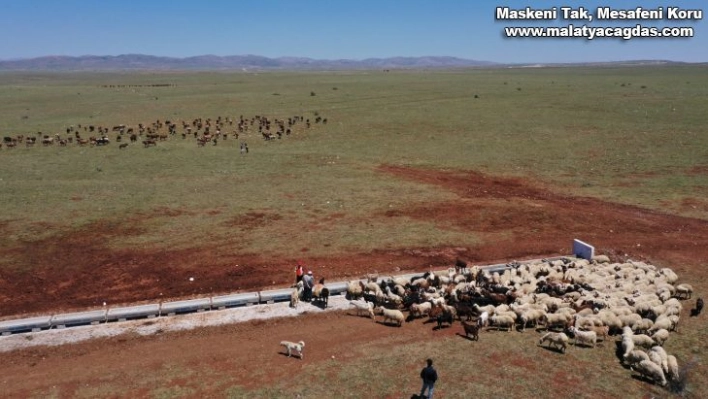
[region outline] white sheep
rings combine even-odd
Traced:
[[[358,317],[361,313],[361,311],[363,311],[367,312],[372,320],[375,320],[375,316],[373,310],[373,303],[365,301],[366,300],[357,300],[353,301],[350,301],[350,305],[354,306],[357,310]]]
[[[669,268],[663,268],[659,271],[662,275],[666,276],[666,282],[670,284],[674,284],[678,279],[678,277],[676,273],[672,270]]]
[[[636,334],[632,336],[633,343],[634,341],[635,346],[646,347],[644,348],[649,348],[653,347],[656,343],[655,342],[650,336],[643,334]]]
[[[507,315],[495,315],[490,317],[490,323],[498,328],[496,329],[506,328],[508,332],[512,329],[515,324],[515,318],[511,316]]]
[[[668,356],[666,352],[661,346],[655,346],[651,348],[648,354],[651,361],[655,363],[660,366],[663,371],[668,371]]]
[[[476,303],[472,305],[474,310],[479,313],[487,312],[490,316],[495,314],[495,308],[493,305],[489,305],[481,307],[477,304]]]
[[[399,285],[404,287],[408,285],[411,282],[407,279],[402,277],[396,277],[392,276],[391,275],[390,280],[394,282],[395,285]]]
[[[673,295],[671,291],[668,289],[661,289],[656,291],[656,293],[659,298],[664,302],[668,301]]]
[[[358,280],[353,280],[348,283],[347,287],[346,298],[349,299],[356,299],[360,298],[363,294],[363,290],[361,282]]]
[[[655,320],[652,327],[647,332],[652,334],[661,329],[664,329],[670,331],[674,328],[674,324],[671,319],[667,316],[662,315]]]
[[[683,306],[682,305],[680,301],[676,298],[672,298],[668,300],[663,304],[667,307],[667,310],[674,307],[678,309],[678,313],[676,314],[680,315]]]
[[[654,323],[651,319],[643,318],[638,322],[636,323],[632,326],[632,330],[636,333],[640,332],[644,333],[649,331],[653,326]]]
[[[676,286],[676,298],[690,299],[692,295],[693,291],[693,287],[689,284],[685,283],[683,283]]]
[[[477,320],[477,324],[479,327],[483,327],[488,325],[489,319],[489,313],[486,311],[485,311],[481,313]]]
[[[397,304],[401,304],[402,302],[402,297],[392,292],[391,288],[387,286],[385,292],[386,290],[386,295],[390,301],[391,301]]]
[[[404,315],[401,311],[394,309],[388,309],[380,307],[377,307],[373,309],[375,313],[383,314],[384,317],[383,322],[385,324],[389,321],[396,323],[400,328],[405,319]]]
[[[608,326],[610,331],[617,331],[622,329],[623,324],[619,317],[615,314],[609,310],[603,309],[596,316],[602,321],[604,325]]]
[[[565,333],[547,332],[539,341],[539,345],[543,345],[544,341],[549,341],[549,347],[557,346],[560,351],[564,353],[569,341],[569,339]]]
[[[656,345],[662,346],[668,339],[670,335],[669,331],[665,329],[659,329],[651,336],[653,340],[658,344]]]
[[[567,313],[561,312],[563,313],[552,313],[546,314],[543,321],[547,329],[554,327],[559,327],[564,328],[569,323],[573,316],[569,316]]]
[[[670,331],[674,331],[678,332],[678,325],[680,318],[678,315],[671,315],[667,317],[671,323]]]
[[[574,334],[575,338],[574,344],[577,348],[579,342],[585,344],[590,345],[594,348],[596,344],[597,340],[597,334],[593,331],[583,331],[578,329],[574,327],[569,327],[569,331]]]
[[[546,312],[536,309],[530,309],[523,312],[519,318],[522,324],[522,328],[521,331],[523,332],[527,326],[528,323],[534,323],[534,325],[537,325],[539,321],[543,319],[546,315]]]
[[[372,282],[368,282],[365,286],[365,291],[373,293],[375,295],[381,292],[381,287],[374,281],[370,281]]]
[[[608,336],[609,336],[609,327],[607,326],[589,326],[584,329],[587,331],[592,331],[596,333],[597,337],[598,338],[602,337],[602,341],[606,341]]]
[[[646,352],[639,350],[633,350],[626,355],[628,356],[623,356],[623,361],[631,367],[632,366],[644,360],[650,361],[648,354]]]
[[[623,358],[627,358],[630,354],[630,353],[634,351],[634,342],[632,338],[632,335],[623,335],[622,337],[621,344],[623,352]]]
[[[429,302],[422,302],[424,303],[416,304],[411,304],[409,308],[410,315],[413,317],[422,317],[425,315],[429,314],[429,313],[432,308],[432,304]]]
[[[642,360],[633,368],[643,376],[649,378],[655,382],[660,384],[661,386],[665,386],[667,383],[664,373],[661,367],[649,360]]]
[[[668,373],[667,373],[669,380],[676,382],[680,379],[679,369],[676,357],[672,355],[668,355],[667,357]]]
[[[641,322],[642,318],[639,314],[633,313],[632,314],[619,316],[619,317],[623,324],[623,326],[627,326],[631,327],[635,325],[637,323]]]

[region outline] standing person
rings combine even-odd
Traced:
[[[433,363],[432,359],[426,359],[427,366],[421,370],[420,376],[423,381],[422,389],[419,396],[422,398],[425,398],[424,393],[427,387],[428,393],[427,399],[433,399],[434,386],[438,378],[437,371],[432,367]]]
[[[303,300],[306,302],[310,302],[312,295],[312,290],[314,286],[314,279],[313,274],[311,270],[309,270],[305,276],[303,278],[304,287],[303,294]]]
[[[300,282],[303,279],[304,271],[302,264],[298,260],[297,266],[295,270],[296,274],[296,284]]]

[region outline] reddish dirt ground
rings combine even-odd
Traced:
[[[266,259],[258,255],[228,253],[218,244],[202,246],[198,249],[141,248],[118,250],[107,247],[112,237],[136,235],[142,228],[137,217],[121,222],[98,222],[79,231],[63,230],[40,241],[0,249],[0,257],[13,257],[26,264],[47,266],[27,272],[0,271],[0,314],[5,316],[100,306],[105,301],[115,304],[169,298],[178,298],[286,286],[290,283],[295,259],[301,259],[307,264],[326,264],[328,280],[362,276],[351,272],[371,264],[369,272],[385,273],[448,266],[458,257],[477,264],[542,256],[568,254],[571,238],[580,238],[595,245],[598,251],[619,258],[628,257],[665,262],[683,273],[692,265],[706,264],[708,258],[708,221],[671,215],[632,206],[609,203],[593,198],[571,197],[520,179],[492,177],[473,172],[426,170],[384,165],[379,172],[430,185],[459,194],[460,200],[446,203],[413,204],[409,208],[371,216],[378,218],[406,217],[436,222],[440,229],[468,230],[483,239],[477,247],[466,248],[453,244],[441,247],[374,251],[370,253],[345,253],[330,258],[313,258],[304,253],[288,259]],[[263,224],[263,214],[244,215],[244,222]]]
[[[101,339],[59,348],[36,348],[2,354],[6,370],[0,378],[0,385],[6,387],[3,397],[23,398],[54,387],[61,391],[63,397],[75,397],[80,389],[87,386],[100,387],[102,383],[120,387],[119,379],[127,377],[140,378],[136,376],[141,369],[158,370],[162,368],[198,365],[206,369],[202,383],[209,380],[209,376],[219,376],[224,380],[210,388],[201,387],[199,394],[190,397],[219,397],[224,394],[221,384],[238,385],[250,389],[267,386],[275,381],[284,380],[305,365],[330,361],[332,355],[339,362],[346,362],[357,355],[351,349],[353,344],[375,342],[385,336],[401,344],[416,342],[422,339],[460,334],[459,325],[437,331],[433,330],[434,323],[415,322],[406,324],[406,328],[386,327],[365,317],[358,317],[352,312],[326,312],[303,317],[254,321],[234,325],[143,337],[130,335],[107,339]],[[288,358],[276,344],[282,340],[294,340],[293,335],[306,338],[304,361]],[[155,386],[142,386],[137,382],[124,384],[120,397],[149,397]],[[192,387],[200,384],[193,378],[181,382]],[[341,338],[351,335],[351,331],[357,331],[353,341]],[[268,373],[260,372],[264,365],[268,365]],[[29,375],[42,377],[25,378]],[[106,357],[108,349],[112,355]],[[96,367],[84,367],[89,364]]]
[[[1,249],[0,256],[21,256],[35,264],[45,264],[46,268],[27,273],[1,272],[0,277],[0,312],[5,315],[95,306],[105,297],[120,302],[140,301],[147,298],[178,297],[231,291],[235,289],[250,290],[289,283],[295,259],[328,265],[331,279],[350,276],[351,264],[375,265],[379,273],[394,272],[406,265],[406,269],[421,270],[430,266],[446,267],[458,256],[476,264],[568,253],[571,238],[581,238],[595,245],[598,250],[619,260],[626,256],[669,266],[699,289],[706,283],[704,267],[708,262],[708,222],[594,199],[568,196],[520,179],[492,177],[470,172],[424,170],[382,165],[379,172],[431,185],[459,194],[460,199],[454,202],[415,204],[407,209],[373,216],[389,218],[406,217],[435,222],[442,229],[456,229],[473,232],[483,240],[477,247],[461,248],[452,244],[446,247],[386,250],[321,259],[296,256],[290,259],[263,259],[250,253],[227,258],[218,246],[186,251],[143,249],[124,251],[110,250],[103,243],[115,236],[135,234],[136,228],[130,224],[95,223],[90,229],[56,235],[30,247]],[[2,379],[11,397],[25,397],[35,389],[59,386],[63,396],[72,396],[80,384],[92,385],[111,378],[130,377],[137,370],[181,363],[208,363],[205,368],[216,372],[227,386],[241,384],[247,387],[263,386],[292,372],[292,360],[266,349],[281,339],[290,339],[293,329],[310,338],[312,346],[329,349],[312,355],[308,360],[321,361],[333,353],[341,362],[348,359],[348,343],[364,343],[381,334],[381,329],[363,322],[361,318],[332,313],[297,318],[292,320],[275,320],[147,337],[123,337],[88,342],[63,348],[39,348],[2,354],[7,369]],[[424,341],[433,333],[428,325],[394,331],[405,342]],[[243,377],[243,363],[269,365],[269,375]],[[164,266],[178,264],[202,264],[195,283],[188,282],[188,268]],[[221,384],[201,389],[197,398],[223,392]],[[149,394],[148,388],[132,386],[123,393],[135,397]],[[274,282],[269,279],[274,266],[282,271]],[[433,334],[457,334],[459,327]],[[251,214],[255,224],[262,218]],[[107,352],[115,353],[110,359],[104,357]],[[27,375],[42,377],[22,379]]]

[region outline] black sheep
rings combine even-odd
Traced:
[[[452,325],[454,321],[454,317],[452,313],[448,311],[444,311],[438,315],[436,319],[437,323],[437,329],[441,329],[443,323],[447,323],[451,326]]]

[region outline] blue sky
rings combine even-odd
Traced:
[[[323,59],[358,59],[400,56],[452,56],[478,60],[509,63],[614,61],[644,59],[663,59],[692,62],[708,62],[708,28],[705,21],[631,21],[623,25],[670,26],[689,26],[695,29],[694,38],[666,39],[552,39],[515,39],[502,37],[504,26],[539,26],[566,25],[572,21],[530,21],[515,23],[494,21],[496,6],[547,8],[570,4],[594,10],[599,6],[622,8],[679,6],[688,9],[708,8],[703,1],[570,1],[534,1],[380,0],[376,1],[298,0],[0,0],[0,59],[29,58],[48,55],[102,55],[141,54],[181,57],[209,54],[222,55],[256,54],[269,57],[296,56]],[[593,21],[588,26],[622,26],[622,23]]]

